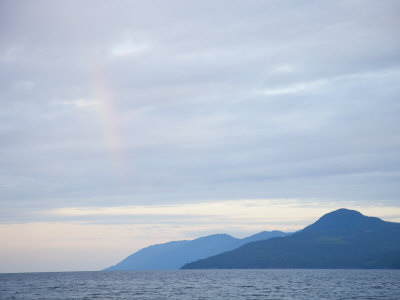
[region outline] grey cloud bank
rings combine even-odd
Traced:
[[[400,46],[398,36],[400,5],[398,1],[187,1],[150,2],[128,1],[3,1],[0,5],[0,192],[1,221],[20,220],[20,211],[75,206],[104,206],[214,201],[230,199],[275,198],[317,199],[321,201],[356,201],[398,206],[399,184]]]

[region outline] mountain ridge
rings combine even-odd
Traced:
[[[137,270],[162,270],[179,269],[188,262],[204,258],[234,249],[249,242],[265,239],[277,236],[281,236],[291,234],[278,231],[263,231],[254,235],[241,239],[235,238],[227,234],[215,234],[198,238],[193,240],[172,241],[165,243],[152,245],[144,248],[130,255],[115,265],[107,268],[102,271]]]
[[[236,249],[184,265],[182,269],[249,268],[400,268],[400,223],[388,222],[375,217],[367,217],[356,211],[342,208],[324,215],[314,223],[289,236],[272,238],[264,241],[257,241],[246,244]]]

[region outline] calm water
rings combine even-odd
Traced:
[[[138,271],[116,272],[85,272],[39,273],[0,274],[0,299],[396,299],[400,299],[400,270],[208,270],[186,270],[184,271]]]

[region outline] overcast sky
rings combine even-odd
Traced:
[[[172,239],[193,238],[216,232],[225,232],[238,236],[272,229],[295,230],[316,220],[321,214],[340,207],[351,207],[387,220],[400,221],[400,1],[328,1],[18,1],[4,0],[0,4],[0,238],[7,245],[0,250],[0,272],[98,269],[113,264],[143,246]]]

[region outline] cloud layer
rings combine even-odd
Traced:
[[[399,207],[400,150],[400,40],[398,36],[400,8],[398,1],[257,1],[13,1],[5,0],[0,6],[0,223],[51,221],[43,212],[72,208],[106,210],[114,207],[179,206],[258,199],[294,199],[319,203],[322,207],[334,202],[340,207],[349,201],[357,206]],[[111,222],[106,215],[102,221],[97,215],[96,222]]]

